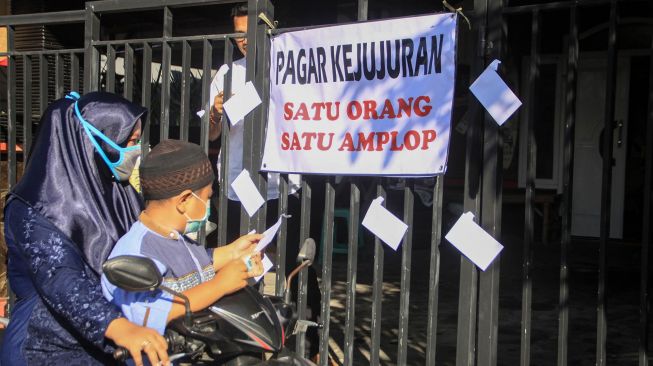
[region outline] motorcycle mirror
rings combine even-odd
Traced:
[[[297,258],[297,262],[300,263],[306,261],[313,262],[315,256],[316,250],[316,244],[313,238],[307,238],[304,242],[300,250]]]
[[[130,255],[124,255],[112,258],[105,262],[103,266],[103,271],[110,283],[122,289],[129,291],[151,291],[158,288],[162,282],[162,276],[156,265],[151,259],[143,257]]]

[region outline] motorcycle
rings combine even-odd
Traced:
[[[299,329],[319,325],[309,321],[297,319],[295,307],[291,300],[290,285],[292,279],[302,269],[309,266],[313,262],[315,254],[315,242],[309,238],[304,243],[297,258],[298,266],[289,274],[285,285],[284,296],[265,296],[252,286],[248,286],[230,295],[224,297],[206,309],[191,313],[189,299],[182,294],[162,285],[163,278],[152,259],[136,256],[118,256],[107,261],[102,268],[109,282],[127,291],[152,291],[158,289],[168,292],[184,301],[185,315],[170,322],[166,328],[164,336],[168,343],[169,357],[172,362],[177,360],[194,364],[236,366],[271,366],[276,365],[315,366],[315,364],[284,347],[286,342]],[[129,352],[120,346],[113,355],[116,360],[123,362],[130,358]]]

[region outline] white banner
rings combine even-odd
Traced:
[[[351,175],[378,175],[389,176],[432,175],[444,173],[446,168],[455,80],[456,18],[453,14],[432,15],[328,27],[282,34],[272,38],[270,78],[270,108],[262,170],[295,173]]]

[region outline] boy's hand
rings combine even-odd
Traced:
[[[264,271],[264,267],[262,263],[261,254],[257,252],[250,254],[246,255],[240,258],[244,261],[243,262],[247,264],[248,271],[247,273],[249,278],[256,277],[262,275]]]
[[[246,281],[248,277],[247,267],[242,260],[234,260],[225,265],[222,269],[217,272],[214,280],[219,287],[223,296],[233,293],[243,288],[247,285]]]
[[[227,246],[230,248],[231,259],[234,260],[250,254],[254,251],[258,242],[263,238],[263,234],[249,234],[240,237]]]

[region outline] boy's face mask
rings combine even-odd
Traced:
[[[202,202],[206,207],[205,214],[203,218],[196,220],[190,218],[187,213],[184,212],[184,215],[187,219],[186,228],[185,226],[184,234],[195,233],[199,231],[206,223],[210,215],[210,205],[208,200],[205,202],[198,196],[194,193],[191,194]]]
[[[129,181],[131,175],[134,170],[137,161],[141,154],[141,143],[128,147],[121,147],[105,135],[94,126],[88,122],[83,118],[79,109],[77,101],[75,101],[75,112],[85,131],[99,154],[110,170],[116,180],[123,182]],[[96,139],[96,137],[101,139],[112,148],[120,153],[117,161],[111,162],[109,158]]]

